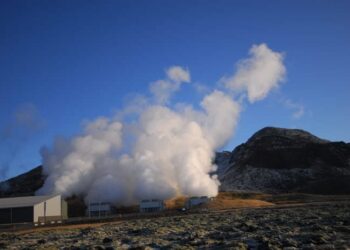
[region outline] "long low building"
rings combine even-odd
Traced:
[[[88,204],[87,213],[88,216],[91,217],[102,217],[107,216],[112,214],[112,204],[108,202],[92,202]]]
[[[210,199],[206,196],[203,196],[199,197],[190,197],[186,202],[185,206],[188,210],[189,209],[196,206],[207,203]]]
[[[62,199],[61,195],[53,195],[49,196],[28,196],[24,197],[2,198],[0,200],[0,224],[28,223],[41,224],[49,223],[54,222],[59,222],[63,220],[67,219],[67,203]]]
[[[165,209],[165,205],[163,200],[153,199],[151,200],[142,200],[140,203],[140,212],[157,212],[161,211]]]

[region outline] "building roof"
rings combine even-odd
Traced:
[[[44,201],[56,196],[58,195],[49,195],[47,196],[29,196],[21,197],[1,198],[0,201],[0,209],[3,208],[25,207],[33,206]]]

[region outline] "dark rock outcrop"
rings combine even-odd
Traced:
[[[39,166],[27,172],[7,180],[0,183],[0,197],[23,196],[30,196],[35,194],[35,191],[42,187],[46,178],[47,177],[43,174],[43,170],[42,166]]]
[[[299,192],[329,194],[350,194],[350,145],[343,142],[332,142],[321,139],[303,130],[267,127],[254,134],[247,142],[240,145],[229,155],[225,154],[226,160],[226,166],[219,166],[218,176],[222,184],[221,189],[226,191],[235,190],[267,192],[277,193],[282,192]],[[225,162],[223,159],[216,163]]]

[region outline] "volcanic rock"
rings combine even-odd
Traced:
[[[218,166],[218,176],[221,183],[220,187],[222,191],[248,191],[272,193],[298,192],[324,194],[350,194],[350,144],[342,142],[333,142],[319,138],[303,130],[266,127],[253,135],[247,142],[242,144],[235,148],[231,154],[225,153],[219,153],[216,162]]]

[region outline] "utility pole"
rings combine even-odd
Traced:
[[[91,217],[91,204],[89,199],[88,204],[88,213],[90,219]]]
[[[46,224],[46,200],[44,203],[44,224]]]

